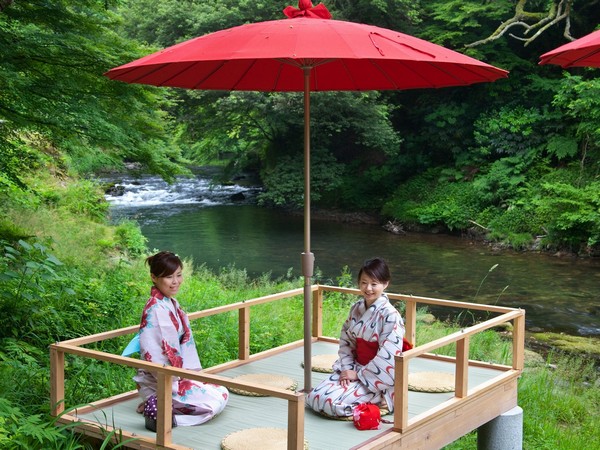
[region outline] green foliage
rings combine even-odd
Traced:
[[[490,24],[491,18],[498,18],[509,17],[513,6],[507,2],[482,2],[470,0],[435,0],[422,4],[426,17],[421,37],[451,48],[459,48],[468,43],[481,39],[484,35],[483,30],[493,30],[497,24]]]
[[[33,340],[37,337],[34,331],[42,323],[58,313],[47,303],[75,293],[64,281],[68,278],[62,274],[63,264],[54,255],[50,253],[45,245],[37,242],[33,244],[20,240],[16,246],[3,242],[3,254],[0,263],[0,276],[5,294],[0,305],[0,338],[7,337],[14,337],[22,339]]]
[[[521,155],[529,153],[543,142],[543,136],[536,129],[544,117],[537,108],[526,108],[522,106],[507,106],[483,116],[475,122],[475,140],[479,147],[479,151],[486,155],[494,154]]]
[[[576,139],[572,137],[564,136],[553,136],[548,140],[547,145],[547,150],[549,154],[555,156],[559,160],[563,160],[572,158],[577,155],[578,151],[578,143]]]
[[[27,237],[27,230],[20,227],[5,217],[1,217],[0,220],[0,241],[6,241],[13,242]]]
[[[532,157],[528,155],[529,157],[514,156],[500,159],[488,166],[486,173],[480,174],[476,177],[472,184],[474,189],[477,193],[484,204],[497,205],[507,202],[515,198],[526,179],[525,173],[533,161]]]
[[[25,342],[24,337],[18,336],[14,338],[10,337],[0,338],[0,396],[16,404],[28,405],[30,412],[48,411],[48,396],[49,376],[48,367],[49,361],[47,348],[43,348],[38,341]]]
[[[136,222],[129,220],[123,220],[115,227],[115,234],[118,247],[123,251],[133,256],[139,256],[147,252],[147,238],[143,235],[139,226]]]
[[[577,252],[581,246],[592,247],[600,243],[600,182],[592,182],[581,188],[565,183],[544,183],[542,195],[534,200],[537,214],[545,219],[545,224],[549,234],[549,238],[554,242],[568,245]]]
[[[304,160],[302,154],[295,156],[281,158],[276,167],[264,174],[263,179],[266,191],[259,195],[259,204],[286,207],[300,208],[304,202]],[[314,151],[311,158],[311,203],[317,204],[323,194],[335,191],[341,182],[342,166],[335,161],[331,153]]]
[[[556,369],[536,368],[525,371],[519,381],[519,405],[526,411],[537,411],[532,415],[526,415],[523,432],[527,446],[531,448],[573,450],[597,446],[598,440],[597,433],[589,433],[600,425],[598,415],[591,412],[600,401],[597,370],[591,361],[567,356],[550,355],[548,363]]]
[[[596,148],[600,146],[600,131],[597,125],[600,120],[600,80],[596,78],[586,80],[579,76],[574,76],[565,74],[560,87],[553,100],[552,104],[558,108],[564,115],[573,121],[576,130],[575,135],[581,140]]]
[[[5,134],[6,138],[0,140],[0,195],[9,195],[14,191],[18,189],[23,189],[27,186],[23,179],[24,175],[30,170],[38,167],[41,161],[39,153],[24,142],[6,125],[0,121],[0,135]]]
[[[509,244],[516,249],[527,249],[530,245],[534,235],[539,235],[544,234],[543,225],[531,206],[522,205],[517,203],[504,208],[500,207],[490,207],[480,214],[477,219],[478,223],[486,224],[487,228],[491,230],[488,236],[491,239]]]
[[[436,178],[442,174],[439,170],[428,172],[411,180],[406,184],[401,186],[396,192],[393,199],[384,206],[383,213],[401,222],[409,224],[419,224],[431,226],[444,226],[450,230],[468,228],[470,220],[474,220],[480,207],[479,194],[470,183],[462,182],[453,182],[444,177]]]
[[[75,4],[65,0],[50,2],[37,0],[28,2],[12,2],[0,13],[0,46],[3,50],[3,63],[0,69],[0,125],[4,131],[0,135],[0,147],[3,152],[12,151],[26,163],[28,156],[23,147],[15,143],[15,135],[40,133],[47,140],[71,155],[71,163],[78,167],[77,158],[92,147],[92,153],[103,153],[107,157],[99,159],[109,164],[122,166],[122,159],[141,162],[149,169],[170,177],[179,171],[177,162],[181,159],[168,134],[168,118],[160,109],[166,98],[165,93],[153,88],[135,87],[112,81],[100,75],[109,69],[141,55],[146,51],[134,42],[125,39],[114,33],[120,18],[107,8],[108,3],[95,0],[82,0]],[[8,179],[15,182],[18,174],[12,161],[7,171]]]
[[[51,423],[49,423],[40,415],[32,415],[24,412],[19,408],[12,405],[6,399],[0,398],[0,447],[7,450],[29,449],[60,448],[60,442],[64,440],[65,436],[61,434],[60,430]]]
[[[73,183],[69,183],[57,200],[57,205],[63,207],[75,215],[85,215],[97,221],[104,221],[110,205],[105,200],[102,192],[97,184],[91,181],[85,180],[79,180]]]

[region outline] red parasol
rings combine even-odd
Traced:
[[[600,29],[576,40],[559,47],[546,53],[541,55],[539,64],[555,64],[564,68],[575,67],[600,67]]]
[[[105,75],[112,79],[133,83],[206,90],[285,91],[304,91],[304,161],[305,165],[304,250],[302,257],[302,270],[304,278],[304,343],[305,391],[310,390],[311,361],[311,279],[314,267],[314,257],[310,248],[310,91],[343,91],[398,90],[468,85],[507,77],[508,72],[438,45],[399,32],[364,24],[333,20],[324,4],[314,6],[310,0],[299,0],[299,8],[287,7],[284,12],[288,19],[247,24],[212,33],[189,40],[108,71]]]

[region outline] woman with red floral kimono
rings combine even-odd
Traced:
[[[394,356],[402,353],[404,332],[404,323],[399,313],[390,302],[384,291],[387,287],[391,278],[388,266],[382,258],[373,258],[365,262],[358,275],[359,288],[363,297],[352,306],[348,317],[342,326],[337,359],[333,366],[333,374],[323,381],[307,395],[306,404],[318,413],[334,417],[352,417],[354,407],[361,403],[372,403],[393,412],[394,386]]]
[[[153,285],[150,296],[143,310],[139,332],[140,354],[142,359],[159,364],[198,371],[202,369],[187,314],[181,308],[174,296],[183,282],[182,263],[179,257],[169,252],[160,252],[147,258],[146,262],[149,266]],[[229,394],[225,387],[177,377],[173,377],[172,393],[173,405],[173,426],[182,426],[199,425],[211,419],[223,410],[228,400]],[[138,386],[138,391],[144,402],[144,414],[146,418],[146,428],[156,431],[156,403],[157,381],[154,373],[139,369],[134,379]]]

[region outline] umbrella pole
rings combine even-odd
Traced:
[[[311,68],[303,67],[304,75],[304,253],[302,253],[302,270],[304,278],[304,392],[307,393],[311,391],[311,360],[312,356],[311,347],[312,340],[311,331],[311,302],[312,295],[311,284],[311,279],[314,269],[314,255],[310,250],[311,225],[310,210],[310,193],[311,189],[310,182],[310,72]]]

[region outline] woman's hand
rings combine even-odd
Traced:
[[[340,375],[339,379],[340,385],[345,387],[349,385],[350,383],[358,380],[357,372],[353,370],[345,370],[340,372]]]

